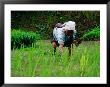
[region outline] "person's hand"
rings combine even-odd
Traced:
[[[56,42],[52,42],[53,49],[54,48],[56,48]]]

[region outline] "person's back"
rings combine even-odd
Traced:
[[[58,43],[64,43],[65,41],[65,36],[64,29],[62,28],[54,28],[53,33],[53,35],[56,41],[58,41]]]
[[[69,22],[65,22],[64,24],[58,23],[56,24],[54,29],[53,32],[54,39],[57,43],[58,41],[58,44],[62,43],[63,45],[66,44],[64,45],[68,44],[66,43],[71,44],[74,39],[76,34],[75,25],[76,25],[75,22],[71,21],[67,21]]]

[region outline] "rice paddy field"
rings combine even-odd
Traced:
[[[68,50],[65,46],[64,51],[64,52],[61,56],[58,50],[58,47],[57,50],[56,55],[53,55],[53,49],[51,44],[49,40],[38,40],[32,47],[26,48],[15,49],[11,50],[11,76],[14,77],[99,77],[100,75],[100,42],[98,41],[86,41],[82,42],[77,48],[74,44],[72,51],[72,55],[69,59],[68,54]]]

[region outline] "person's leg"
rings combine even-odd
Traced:
[[[61,54],[63,53],[63,44],[61,42],[59,45],[59,49]]]
[[[54,48],[54,56],[56,52],[56,48]]]
[[[60,37],[58,41],[59,47],[59,53],[62,54],[63,53],[63,49],[64,41],[62,36],[61,39]]]
[[[69,54],[69,58],[71,55],[71,46],[69,46],[68,48]]]
[[[54,55],[56,51],[56,42],[52,42],[52,45],[54,49]]]

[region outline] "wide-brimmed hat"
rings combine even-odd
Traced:
[[[62,25],[64,29],[65,28],[67,30],[75,30],[76,23],[73,21],[69,21],[67,22],[66,22]]]

